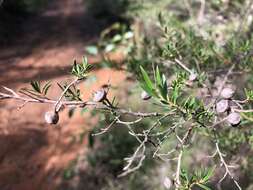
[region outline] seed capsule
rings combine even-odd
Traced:
[[[241,117],[239,113],[233,112],[229,114],[227,118],[227,120],[232,126],[236,126],[240,124],[241,120]]]
[[[141,99],[144,100],[148,100],[152,97],[145,91],[144,90],[141,94]]]
[[[172,182],[170,178],[166,177],[165,178],[163,182],[164,185],[166,189],[170,189],[172,186]]]
[[[227,87],[225,88],[221,91],[221,97],[227,99],[228,99],[232,98],[235,92],[233,89]]]
[[[189,77],[189,81],[195,81],[196,80],[198,75],[196,73],[192,72]]]
[[[59,120],[59,116],[58,113],[51,111],[49,111],[45,113],[44,117],[45,121],[49,124],[57,124]]]
[[[223,113],[229,109],[229,105],[228,100],[223,100],[225,99],[221,100],[216,104],[216,112],[219,113]]]
[[[101,102],[106,99],[107,94],[105,90],[103,89],[101,89],[99,90],[94,93],[93,100],[95,102]]]

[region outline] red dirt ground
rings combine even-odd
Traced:
[[[0,141],[1,145],[0,154],[0,190],[54,190],[60,182],[62,171],[68,164],[73,159],[78,155],[85,145],[85,140],[81,143],[72,143],[73,137],[78,136],[80,132],[92,128],[93,122],[82,116],[78,112],[69,120],[66,110],[62,112],[59,124],[55,127],[44,124],[43,117],[45,112],[51,108],[47,105],[27,105],[19,111],[16,107],[22,103],[10,100],[8,101],[0,102]],[[44,80],[48,79],[54,82],[58,82],[70,77],[67,74],[74,58],[80,59],[84,54],[84,46],[89,43],[94,41],[100,29],[96,24],[98,22],[88,15],[87,16],[83,0],[53,0],[45,12],[40,15],[26,21],[23,25],[25,32],[20,35],[14,44],[0,49],[0,85],[4,85],[17,90],[24,86],[28,86],[30,80]],[[125,75],[123,72],[110,69],[102,69],[94,71],[97,81],[88,85],[88,91],[82,87],[85,99],[91,96],[91,91],[106,83],[110,80],[110,84],[117,85],[125,79]],[[60,92],[56,87],[49,93],[53,96],[57,96]],[[97,62],[98,58],[89,58],[91,63]]]

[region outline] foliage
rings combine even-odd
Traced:
[[[180,176],[182,180],[182,190],[186,190],[191,189],[196,186],[200,187],[202,189],[206,190],[210,190],[210,188],[206,185],[212,176],[214,171],[214,169],[203,170],[203,169],[196,172],[191,176],[190,177],[188,172],[184,170],[181,171],[181,175]]]
[[[92,67],[90,64],[88,64],[87,58],[84,57],[82,60],[82,63],[81,64],[77,64],[77,63],[75,60],[72,68],[71,74],[77,77],[79,79],[77,80],[81,80],[86,77],[87,77],[87,75],[90,71]]]
[[[124,54],[129,54],[132,50],[134,45],[133,44],[133,33],[126,24],[121,24],[123,23],[116,22],[101,32],[99,41],[98,41],[97,45],[92,45],[88,46],[87,45],[85,49],[88,54],[93,55],[100,55],[98,54],[102,52],[105,54],[111,53],[112,52],[119,51],[119,50],[124,52]]]

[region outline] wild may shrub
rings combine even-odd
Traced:
[[[147,36],[142,37],[140,50],[137,45],[132,48],[127,57],[128,69],[139,81],[140,86],[144,91],[140,97],[142,104],[150,104],[154,112],[131,111],[127,106],[122,105],[115,99],[108,99],[110,86],[106,85],[96,92],[90,101],[83,101],[77,84],[88,78],[91,71],[91,67],[85,58],[81,63],[74,62],[72,69],[73,81],[59,86],[62,92],[57,99],[48,97],[47,93],[50,89],[51,83],[31,82],[32,88],[24,88],[18,93],[9,88],[5,87],[6,93],[0,93],[0,99],[8,99],[12,98],[23,101],[24,105],[28,103],[45,103],[52,104],[52,110],[45,115],[46,122],[50,124],[56,124],[55,116],[60,117],[60,110],[66,107],[94,108],[109,115],[109,125],[101,128],[94,135],[108,134],[101,140],[105,142],[108,150],[90,157],[90,162],[99,162],[101,157],[107,163],[111,156],[122,159],[124,155],[118,154],[117,149],[122,149],[122,144],[117,144],[115,140],[119,135],[111,137],[110,129],[119,125],[127,130],[128,135],[132,137],[130,144],[131,148],[124,150],[126,164],[119,167],[124,171],[118,176],[125,176],[141,168],[150,153],[152,157],[172,163],[173,172],[164,182],[166,188],[185,189],[191,189],[197,187],[204,189],[210,189],[210,180],[214,172],[214,164],[219,169],[218,163],[223,170],[223,175],[219,176],[219,185],[227,176],[239,190],[241,187],[238,178],[234,173],[232,161],[237,160],[241,168],[248,169],[252,164],[248,159],[244,165],[239,163],[244,159],[236,154],[240,151],[244,150],[245,157],[249,157],[252,152],[252,103],[253,99],[252,84],[248,81],[252,81],[252,37],[241,33],[227,37],[224,45],[219,45],[211,36],[205,36],[193,26],[191,27],[181,21],[171,19],[168,24],[164,20],[163,15],[158,15],[162,35],[155,40],[151,39]],[[184,162],[188,155],[188,150],[197,146],[197,142],[203,142],[210,141],[213,152],[209,149],[208,154],[214,153],[209,158],[209,169],[186,169]],[[112,162],[110,166],[113,172],[118,171],[118,165]],[[200,152],[205,151],[202,146],[198,146]],[[141,125],[142,121],[147,121],[146,125]],[[229,160],[228,156],[236,159]],[[131,149],[132,155],[128,155]],[[228,154],[227,158],[224,153]]]

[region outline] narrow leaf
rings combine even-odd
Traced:
[[[155,89],[153,84],[145,70],[144,70],[142,66],[140,66],[141,71],[143,79],[148,87],[148,88],[153,90],[154,89]]]
[[[36,92],[41,93],[40,86],[38,83],[40,82],[34,81],[33,81],[30,83],[33,88]]]
[[[205,190],[210,190],[212,189],[202,184],[197,184],[198,186]]]
[[[156,70],[156,76],[155,74],[156,78],[155,76],[156,80],[158,86],[162,86],[162,80],[159,68],[157,65]]]

